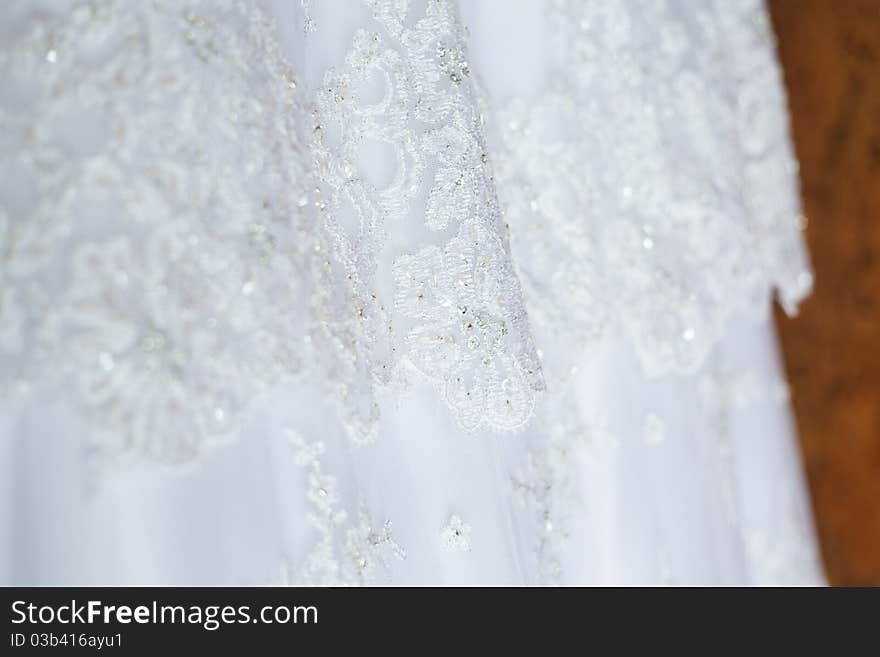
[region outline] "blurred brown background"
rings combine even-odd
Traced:
[[[800,162],[808,239],[816,275],[816,290],[793,321],[779,315],[778,320],[825,563],[830,583],[840,585],[880,585],[880,0],[769,0],[769,5],[778,39],[791,108],[793,133]]]

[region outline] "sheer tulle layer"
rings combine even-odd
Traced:
[[[239,441],[214,449],[184,471],[145,462],[105,476],[96,488],[88,488],[89,474],[74,437],[87,430],[69,409],[35,404],[4,429],[28,438],[7,446],[3,461],[9,487],[4,525],[16,531],[7,535],[4,580],[37,584],[106,583],[257,584],[295,580],[295,566],[311,562],[315,575],[344,577],[359,572],[355,539],[318,552],[322,531],[303,519],[320,512],[320,486],[330,491],[339,510],[354,509],[333,530],[345,536],[365,522],[377,528],[392,520],[389,541],[366,542],[373,584],[529,584],[543,582],[610,584],[817,584],[823,581],[814,546],[809,510],[771,328],[738,322],[697,373],[646,380],[630,350],[612,345],[583,363],[574,387],[579,419],[591,429],[577,436],[561,436],[549,447],[537,431],[511,435],[462,435],[431,391],[423,388],[383,405],[382,439],[353,459],[345,434],[328,430],[334,409],[293,389],[278,390],[254,406]],[[320,468],[336,481],[314,480],[311,463],[297,463],[287,426],[326,444]],[[470,528],[466,541],[450,546],[446,532],[452,515]]]

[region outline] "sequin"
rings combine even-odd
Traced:
[[[453,514],[450,517],[446,525],[441,532],[441,539],[444,549],[450,552],[468,552],[471,548],[471,526],[462,520],[460,516]]]

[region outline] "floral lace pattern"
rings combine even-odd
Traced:
[[[446,3],[432,3],[413,29],[403,27],[404,9],[393,3],[370,4],[386,37],[359,31],[343,68],[328,73],[316,94],[309,144],[315,169],[310,173],[300,142],[303,90],[272,39],[272,27],[259,11],[230,2],[200,14],[199,4],[90,2],[65,15],[43,17],[1,53],[4,76],[15,98],[37,85],[39,113],[22,112],[12,101],[2,109],[10,131],[1,156],[13,179],[35,181],[31,206],[3,210],[3,341],[13,376],[3,381],[8,395],[22,381],[47,379],[43,364],[62,357],[60,375],[72,380],[82,402],[97,420],[99,451],[176,461],[190,459],[206,440],[234,433],[237,414],[260,389],[309,368],[338,394],[341,418],[355,443],[371,442],[378,428],[377,386],[390,384],[403,356],[435,384],[465,427],[513,428],[526,422],[542,382],[517,281],[499,226],[499,213],[476,115],[466,97],[468,73],[458,24]],[[379,289],[378,258],[388,223],[402,223],[423,177],[430,190],[424,223],[438,241],[399,258],[384,278],[400,287],[387,298]],[[394,147],[399,165],[395,180],[381,191],[357,174],[357,152],[366,140],[379,140]],[[448,269],[432,280],[439,303],[427,313],[406,302],[407,294],[441,247]],[[386,97],[373,107],[356,94],[360,78],[378,71],[386,77]],[[59,143],[54,128],[72,117],[84,124],[82,144]],[[354,211],[359,228],[350,234],[343,230],[339,214]],[[324,135],[333,125],[342,129],[338,146],[330,146]],[[86,220],[89,240],[72,228]],[[73,249],[69,262],[55,256],[63,249]],[[89,63],[100,54],[102,67]]]
[[[695,370],[718,339],[730,316],[738,310],[766,313],[766,291],[774,286],[789,313],[809,290],[812,281],[799,233],[800,211],[791,175],[796,166],[787,137],[784,100],[763,5],[758,2],[722,2],[699,5],[688,24],[683,13],[670,13],[671,2],[560,2],[554,3],[555,63],[548,74],[548,93],[532,104],[520,100],[500,109],[494,136],[499,191],[511,229],[514,258],[524,283],[529,311],[536,323],[584,348],[611,331],[628,335],[648,375]],[[731,97],[728,84],[717,84],[719,64],[737,81],[737,96]]]
[[[575,494],[572,462],[587,442],[610,445],[613,441],[599,419],[585,427],[572,396],[572,354],[586,353],[610,336],[626,335],[648,377],[698,371],[735,314],[766,315],[768,290],[775,288],[786,311],[792,314],[813,283],[800,232],[802,224],[794,174],[796,167],[785,123],[785,101],[766,12],[761,1],[701,3],[691,12],[672,11],[676,1],[555,1],[549,18],[554,36],[545,92],[532,101],[518,99],[503,105],[484,99],[499,195],[510,227],[512,250],[541,353],[549,395],[536,415],[535,438],[524,465],[513,476],[514,490],[536,517],[535,553],[541,582],[558,582]],[[664,419],[649,412],[642,423],[640,443],[656,450],[667,439]],[[753,381],[744,388],[761,399],[777,399]],[[732,96],[728,77],[719,83],[719,67],[736,81]],[[719,486],[730,487],[729,477],[722,476]],[[737,398],[724,397],[726,405],[737,405]],[[721,435],[719,451],[727,453]]]
[[[570,65],[551,75],[549,92],[537,106],[516,103],[500,112],[493,175],[474,96],[461,26],[448,3],[429,1],[422,16],[412,16],[406,2],[369,1],[376,31],[358,30],[342,66],[326,71],[305,128],[317,186],[313,186],[300,143],[301,91],[260,13],[229,6],[204,19],[196,9],[114,2],[87,3],[66,16],[39,21],[1,54],[9,87],[26,95],[25,80],[43,94],[38,115],[18,114],[12,101],[2,108],[10,129],[2,155],[11,180],[25,178],[40,186],[30,207],[5,207],[0,219],[3,246],[2,342],[13,375],[3,385],[10,392],[28,367],[23,352],[51,360],[70,331],[78,344],[67,361],[85,403],[96,406],[124,445],[173,459],[192,454],[206,436],[223,433],[252,392],[216,383],[253,377],[264,385],[299,371],[311,345],[326,356],[321,375],[337,390],[345,423],[356,442],[374,440],[378,424],[375,388],[391,383],[404,360],[436,385],[464,428],[514,429],[527,423],[543,380],[513,264],[523,279],[534,320],[585,344],[617,326],[631,337],[648,373],[692,369],[700,363],[734,308],[763,306],[763,291],[776,284],[789,310],[811,282],[797,232],[797,203],[780,182],[794,167],[784,129],[780,85],[761,4],[724,3],[697,13],[692,24],[671,21],[662,2],[643,7],[665,31],[661,40],[637,30],[622,3],[555,4],[559,56]],[[360,159],[365,145],[388,145],[397,168],[387,185],[374,184]],[[72,221],[89,215],[94,237],[59,275],[58,249],[71,247]],[[382,264],[388,236],[410,222],[422,197],[424,236],[412,225],[390,269]],[[691,151],[673,168],[662,157],[662,142],[684,128]],[[710,72],[720,59],[742,84],[733,100],[714,87]],[[72,116],[84,124],[82,144],[56,141],[52,128]],[[176,446],[148,446],[151,421],[186,438]],[[299,298],[310,298],[297,327],[286,321],[283,309]],[[496,178],[513,238],[514,260],[508,250],[494,185]],[[584,95],[621,100],[614,113],[583,99]],[[654,52],[650,71],[633,65],[644,48]],[[251,26],[242,33],[221,18],[225,13]],[[224,150],[207,147],[231,134],[241,135]],[[222,72],[233,85],[221,91],[210,81]],[[364,90],[375,78],[381,82],[378,101]],[[564,136],[552,136],[553,125],[571,126]],[[100,52],[103,66],[81,65]],[[627,75],[598,76],[608,66]],[[169,110],[179,119],[169,132]],[[215,370],[190,367],[208,361]],[[133,239],[147,247],[135,254]],[[184,412],[183,398],[197,401]]]
[[[94,420],[96,447],[107,456],[135,454],[168,461],[189,460],[205,441],[233,433],[237,413],[263,387],[300,372],[305,350],[304,329],[288,318],[289,301],[305,293],[308,280],[306,218],[296,211],[304,203],[306,178],[294,126],[295,83],[272,38],[272,28],[262,16],[231,3],[214,4],[205,18],[194,4],[105,2],[85,3],[65,15],[38,18],[0,52],[0,67],[9,95],[0,110],[6,130],[0,156],[9,183],[19,182],[29,194],[22,200],[7,187],[2,225],[3,325],[9,327],[4,343],[13,379],[3,381],[8,395],[16,380],[71,382],[80,402]],[[72,120],[78,126],[76,142],[56,136]]]
[[[317,95],[311,146],[322,195],[321,212],[355,298],[362,336],[355,346],[375,379],[386,382],[402,356],[439,389],[464,428],[508,429],[523,425],[530,417],[535,395],[543,386],[518,283],[502,233],[500,214],[477,113],[472,102],[461,30],[448,2],[429,2],[421,18],[410,17],[406,2],[368,1],[380,32],[358,31],[342,67],[327,71]],[[394,313],[377,290],[383,287],[378,255],[391,231],[408,219],[421,188],[428,187],[423,226],[432,232],[425,247],[406,239],[415,252],[398,256],[393,263]],[[379,143],[390,147],[396,167],[392,180],[382,189],[371,181],[358,156],[365,145]],[[371,103],[360,93],[376,75],[381,82],[380,101]],[[401,325],[406,336],[400,345],[394,344],[394,325]]]
[[[425,375],[443,381],[445,397],[465,429],[476,429],[484,422],[494,427],[508,429],[519,427],[529,419],[533,402],[532,389],[541,374],[535,358],[524,356],[518,362],[509,356],[510,324],[498,299],[504,299],[504,288],[512,274],[500,254],[493,252],[493,237],[477,224],[465,228],[441,250],[436,247],[427,247],[417,256],[401,256],[395,264],[396,306],[403,316],[417,321],[406,337],[413,364]]]
[[[441,540],[444,549],[449,552],[468,552],[471,548],[471,526],[459,516],[453,513],[450,517],[446,525],[441,532]]]
[[[335,476],[326,473],[321,461],[325,446],[321,441],[307,442],[297,431],[287,430],[287,439],[293,451],[295,463],[308,472],[308,489],[306,496],[311,509],[305,518],[320,536],[299,570],[293,583],[312,585],[362,585],[376,582],[382,572],[388,573],[390,556],[400,560],[406,559],[406,552],[393,538],[390,520],[386,521],[381,528],[374,528],[367,511],[361,507],[355,524],[350,523],[349,516],[342,507]],[[289,569],[285,567],[286,579],[290,579]]]
[[[585,421],[577,409],[572,387],[561,388],[568,391],[539,409],[537,417],[543,428],[533,439],[523,463],[511,476],[511,487],[516,500],[531,514],[534,530],[533,551],[537,581],[543,585],[559,585],[563,580],[564,573],[562,563],[569,541],[570,532],[577,516],[583,513],[583,502],[577,490],[579,456],[586,454],[603,455],[617,446],[618,437],[609,430],[606,418],[600,415]]]
[[[772,287],[790,313],[812,281],[798,231],[799,217],[780,81],[766,17],[758,0],[702,2],[688,19],[670,9],[674,1],[548,2],[554,57],[540,100],[494,105],[478,96],[479,72],[469,59],[466,32],[451,1],[365,0],[366,17],[346,40],[345,51],[313,84],[276,40],[278,27],[260,8],[233,0],[76,0],[70,10],[33,11],[26,32],[5,36],[0,51],[0,334],[0,401],[12,403],[38,387],[55,391],[83,414],[93,450],[103,458],[188,463],[214,442],[238,436],[243,413],[260,394],[296,380],[328,392],[355,457],[375,448],[382,420],[378,397],[407,388],[410,376],[430,382],[465,432],[528,430],[528,455],[511,484],[532,516],[531,536],[541,582],[557,582],[577,503],[575,457],[584,446],[615,442],[601,417],[588,426],[578,413],[571,363],[608,335],[628,338],[647,376],[697,371],[736,310],[763,312]],[[377,523],[365,505],[346,508],[337,476],[324,467],[323,444],[290,432],[289,442],[307,480],[305,523],[318,537],[294,579],[319,584],[375,583],[406,555],[387,520]],[[775,574],[803,542],[792,533],[791,544],[778,548],[766,534],[743,535],[748,547]],[[472,526],[456,513],[438,530],[441,548],[470,559]],[[638,440],[659,453],[671,439],[663,417],[645,415]],[[324,37],[305,0],[299,27],[306,41]],[[730,407],[739,400],[710,382],[702,392]]]

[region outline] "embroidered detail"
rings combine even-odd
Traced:
[[[447,74],[453,83],[458,84],[466,77],[470,75],[469,66],[463,53],[460,49],[453,47],[448,47],[442,44],[437,47],[437,55],[440,61],[440,69],[443,73]]]
[[[578,460],[582,455],[599,454],[617,447],[617,438],[608,430],[606,418],[599,416],[588,422],[583,420],[571,393],[572,389],[566,386],[562,395],[540,408],[536,421],[542,429],[535,437],[527,452],[525,462],[511,477],[512,488],[517,500],[532,513],[534,532],[534,552],[538,582],[542,584],[558,584],[563,580],[562,561],[567,544],[573,515],[578,513],[578,507],[582,504],[577,489]]]
[[[349,524],[349,514],[342,508],[336,477],[325,473],[321,460],[325,447],[321,441],[307,442],[298,432],[288,429],[285,436],[293,450],[295,463],[307,470],[308,486],[306,496],[312,510],[306,515],[308,522],[318,531],[318,539],[300,568],[297,578],[301,583],[316,585],[362,585],[370,583],[390,569],[390,556],[402,561],[407,557],[405,551],[393,538],[390,519],[379,528],[375,528],[366,509],[362,506],[358,512],[356,524]]]
[[[344,525],[348,517],[347,513],[340,508],[335,477],[325,474],[320,459],[326,449],[321,441],[307,443],[299,433],[292,430],[286,430],[286,437],[293,451],[294,460],[297,465],[307,470],[308,486],[306,497],[311,505],[311,510],[306,516],[307,521],[318,531],[318,539],[311,551],[298,571],[296,577],[303,582],[324,585],[330,585],[343,582],[343,575],[336,551],[336,531]]]
[[[442,249],[429,246],[417,256],[403,256],[395,263],[396,305],[403,317],[416,320],[406,339],[412,362],[422,373],[442,387],[446,399],[466,429],[475,429],[484,423],[496,428],[517,428],[529,419],[533,403],[533,390],[540,382],[540,366],[524,357],[517,361],[511,354],[511,325],[498,301],[509,271],[500,244],[477,223],[466,227]]]
[[[380,570],[386,572],[389,568],[389,556],[403,561],[406,557],[406,552],[393,538],[390,521],[386,521],[381,528],[375,529],[365,509],[361,509],[357,525],[346,532],[345,547],[346,553],[356,575],[358,583],[362,585],[372,581]]]
[[[538,409],[527,463],[513,478],[515,490],[535,513],[537,559],[541,581],[558,581],[570,507],[575,503],[570,457],[588,432],[567,396],[576,389],[571,366],[609,337],[624,337],[631,344],[647,377],[697,371],[737,312],[766,317],[769,292],[774,286],[789,313],[808,290],[811,277],[800,233],[802,226],[791,147],[786,135],[784,97],[761,3],[717,1],[693,12],[693,21],[680,19],[667,2],[557,1],[549,13],[551,35],[545,89],[532,103],[521,99],[500,107],[484,100],[495,178],[511,237],[511,246],[532,326],[543,351],[542,370],[552,394]],[[639,438],[648,444],[660,444],[667,433],[660,417],[646,417]],[[726,473],[719,477],[728,509],[733,496]],[[611,446],[615,439],[597,426],[601,444]]]
[[[788,313],[809,290],[812,278],[801,238],[795,162],[787,136],[784,95],[761,2],[719,2],[699,8],[687,23],[662,2],[559,2],[551,11],[553,43],[546,90],[534,104],[517,101],[506,107],[488,107],[490,136],[500,198],[510,227],[512,249],[532,322],[553,339],[561,339],[582,351],[607,335],[627,335],[648,375],[696,371],[734,314],[741,311],[766,316],[768,291],[775,286]],[[719,81],[719,68],[730,73]]]
[[[446,525],[441,532],[441,539],[444,549],[449,552],[466,552],[471,550],[471,526],[465,522],[457,515],[453,513],[450,517]]]
[[[349,322],[352,354],[380,385],[387,384],[404,359],[435,384],[464,428],[512,429],[522,425],[530,417],[536,392],[544,388],[518,284],[506,245],[494,185],[487,168],[486,150],[471,87],[461,30],[448,2],[429,1],[423,17],[413,21],[405,2],[368,0],[379,31],[359,30],[341,68],[327,70],[317,96],[310,144],[322,196],[326,199],[321,208],[335,257],[354,299],[358,323]],[[392,309],[382,295],[388,275],[379,265],[378,255],[390,234],[401,234],[401,223],[414,212],[416,195],[427,190],[424,224],[429,232],[425,238],[403,240],[409,252],[396,258],[390,276],[396,288]],[[370,143],[390,148],[396,167],[393,177],[384,186],[370,179],[358,156]],[[378,78],[384,90],[377,102],[369,102],[360,91]]]
[[[296,84],[272,37],[272,28],[259,12],[228,2],[213,3],[207,16],[173,2],[109,2],[85,3],[65,14],[42,14],[0,51],[0,74],[9,93],[0,107],[8,137],[0,146],[0,163],[12,178],[30,181],[20,203],[11,194],[2,201],[19,204],[0,212],[1,348],[11,349],[13,366],[3,368],[4,386],[15,385],[8,373],[40,384],[55,385],[78,402],[93,425],[94,453],[104,459],[140,456],[170,462],[190,460],[206,444],[234,434],[241,409],[263,389],[301,372],[307,349],[302,322],[291,321],[290,303],[307,294],[311,253],[305,218],[294,212],[305,192],[305,158],[296,139]],[[17,106],[12,100],[27,92],[34,101]],[[64,127],[77,120],[76,132]]]

